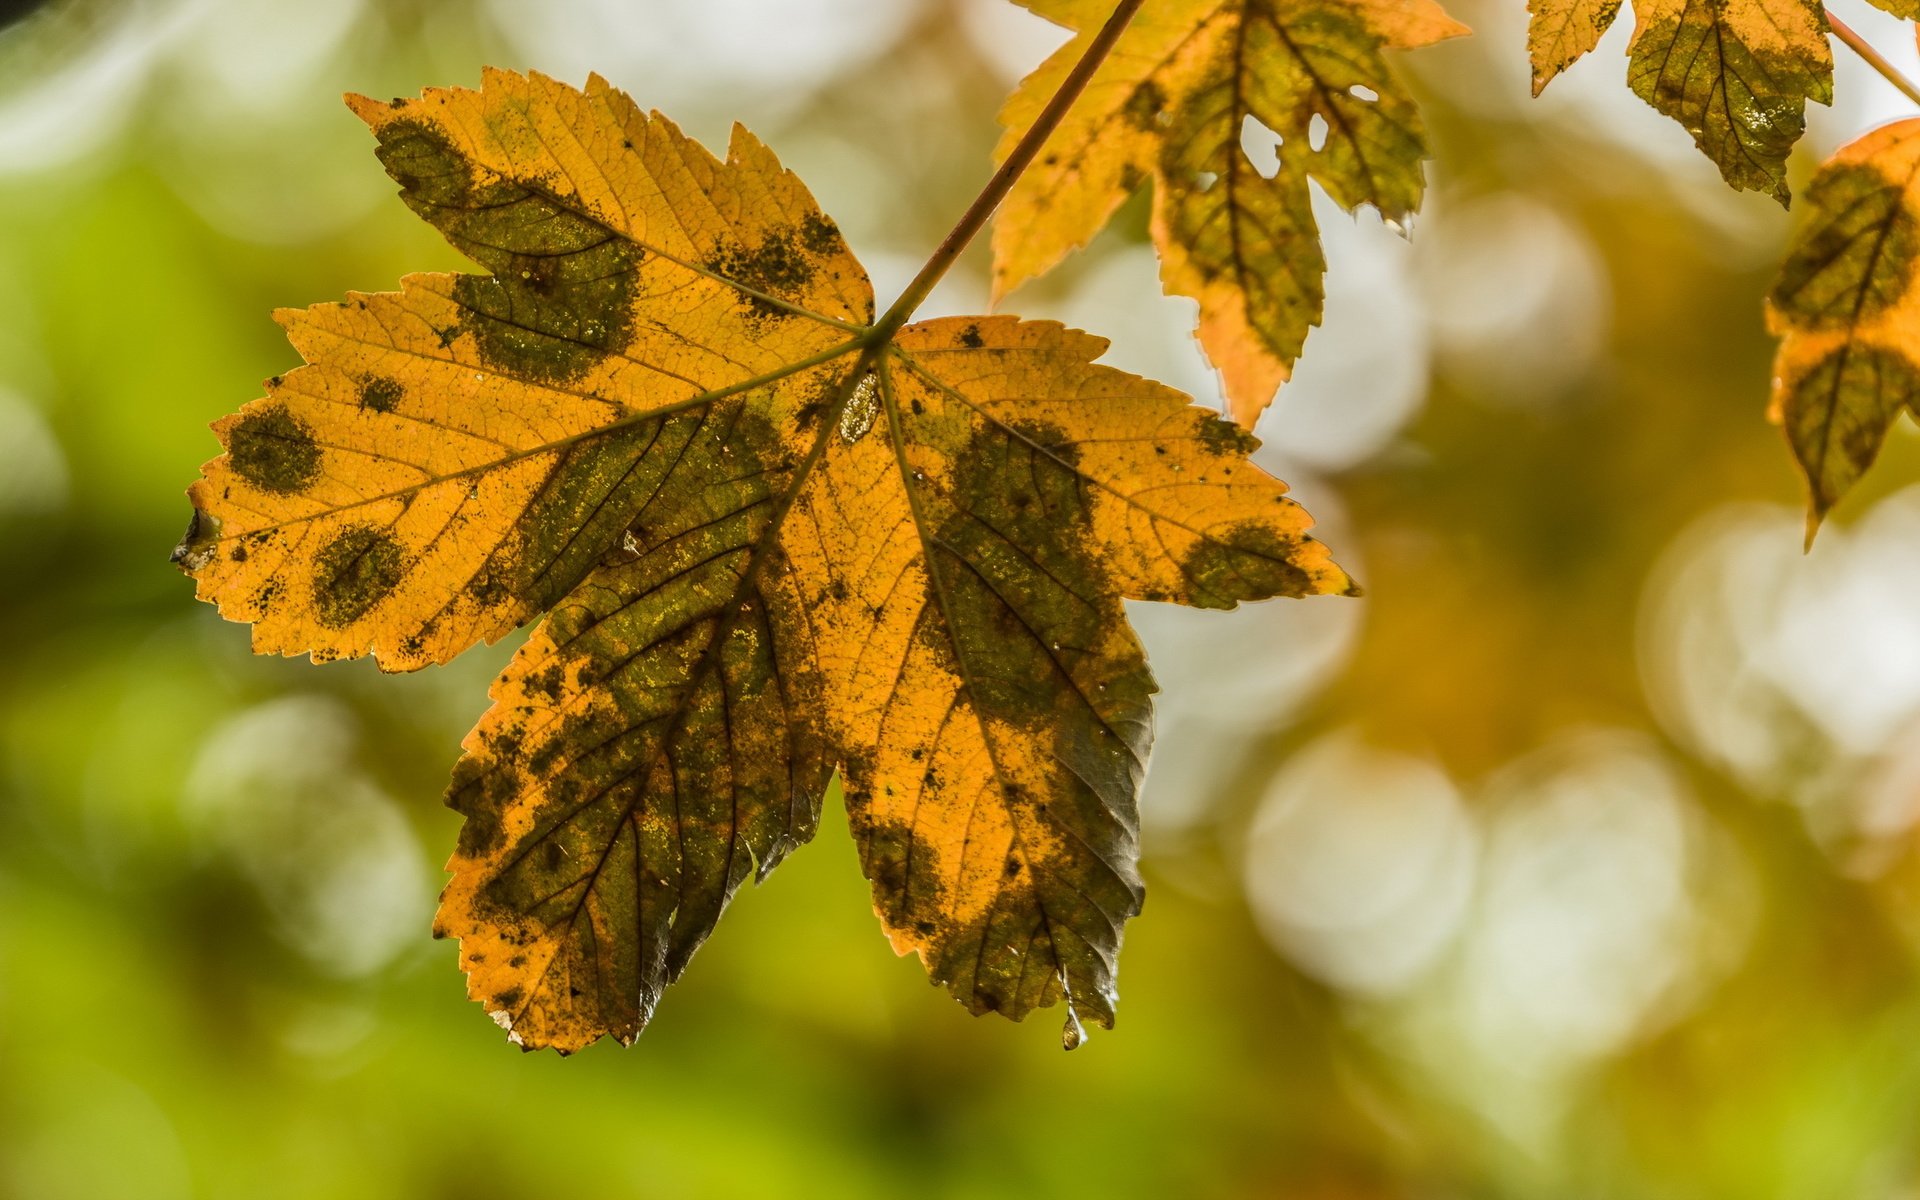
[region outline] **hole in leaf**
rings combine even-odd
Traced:
[[[1279,150],[1284,140],[1276,132],[1249,113],[1243,119],[1240,141],[1242,151],[1258,173],[1264,178],[1272,179],[1278,172],[1281,165]]]
[[[1377,92],[1363,84],[1356,84],[1350,88],[1350,94],[1357,99],[1367,102],[1377,101],[1380,97]]]
[[[1308,129],[1308,140],[1311,150],[1318,154],[1325,146],[1329,129],[1328,123],[1322,114],[1314,113],[1310,119]]]

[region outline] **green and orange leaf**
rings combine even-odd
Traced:
[[[1762,191],[1785,203],[1790,199],[1784,164],[1804,130],[1806,102],[1831,103],[1833,66],[1825,10],[1818,0],[1635,0],[1636,25],[1629,47],[1628,83],[1637,96],[1684,127],[1732,188]],[[1535,96],[1566,67],[1595,47],[1619,12],[1620,0],[1529,0],[1528,48]],[[1914,0],[1885,0],[1889,9],[1910,7]]]
[[[1916,263],[1920,261],[1920,118],[1882,126],[1841,149],[1821,168],[1804,195],[1812,215],[1796,236],[1767,302],[1768,327],[1782,339],[1775,362],[1770,418],[1782,426],[1809,488],[1808,536],[1874,461],[1894,420],[1920,403],[1920,289],[1915,288]]]
[[[1147,6],[1136,16],[1049,143],[1049,152],[1014,186],[995,223],[994,295],[1001,298],[1090,241],[1124,200],[1149,179],[1155,184],[1152,228],[1165,290],[1200,302],[1199,341],[1221,376],[1231,416],[1250,427],[1288,376],[1324,306],[1324,258],[1308,199],[1311,179],[1348,210],[1370,204],[1388,221],[1404,224],[1421,202],[1427,143],[1419,111],[1385,60],[1384,50],[1417,48],[1469,32],[1430,0],[1174,0]],[[1027,78],[1003,107],[1001,156],[1008,154],[1065,77],[1112,6],[1101,0],[1020,0],[1033,11],[1079,34]],[[1242,148],[1243,130],[1252,120],[1280,137],[1278,170],[1264,174]]]
[[[281,316],[306,362],[217,428],[227,448],[190,490],[197,515],[176,557],[227,616],[253,623],[256,649],[325,659],[370,654],[387,670],[416,669],[542,616],[465,745],[447,798],[465,817],[435,929],[459,940],[470,993],[524,1046],[574,1050],[604,1035],[633,1039],[740,886],[810,839],[835,770],[885,931],[971,1010],[1017,1017],[1064,1000],[1070,1019],[1112,1023],[1121,927],[1140,907],[1135,800],[1150,738],[1151,674],[1121,606],[1129,597],[1224,608],[1246,599],[1352,591],[1280,484],[1250,463],[1251,438],[1166,387],[1095,364],[1105,342],[1051,323],[955,317],[876,336],[866,275],[799,182],[744,130],[721,161],[596,78],[581,92],[541,77],[489,72],[481,91],[433,90],[414,102],[354,100],[405,200],[489,274],[409,276],[401,290]]]
[[[1636,0],[1636,28],[1629,49],[1629,84],[1637,95],[1687,128],[1701,151],[1717,165],[1729,186],[1766,192],[1785,204],[1790,197],[1784,171],[1787,157],[1804,130],[1805,102],[1831,103],[1833,67],[1824,8],[1815,0]]]

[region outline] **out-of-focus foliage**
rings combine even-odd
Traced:
[[[1728,185],[1770,193],[1785,206],[1789,198],[1785,161],[1805,129],[1806,102],[1832,103],[1833,67],[1825,8],[1818,0],[1637,0],[1627,77],[1634,93],[1692,133],[1697,148],[1718,166]],[[1596,46],[1620,11],[1620,0],[1529,0],[1528,48],[1536,96],[1555,77]],[[1913,0],[1874,0],[1897,15],[1913,17]]]
[[[1152,180],[1152,232],[1166,292],[1195,299],[1199,306],[1198,339],[1220,376],[1230,415],[1250,428],[1286,380],[1323,311],[1325,261],[1311,204],[1310,180],[1350,212],[1366,205],[1402,226],[1411,220],[1424,191],[1425,131],[1416,105],[1387,65],[1382,51],[1419,48],[1469,31],[1430,0],[1190,0],[1147,6],[1135,17],[1035,164],[1023,174],[997,215],[994,236],[994,296],[1002,297],[1089,242],[1142,183]],[[1031,10],[1075,31],[1077,35],[1024,80],[1000,113],[1006,130],[997,153],[1006,158],[1064,80],[1112,9],[1107,0],[1021,0]]]
[[[1920,1070],[1919,652],[1920,443],[1904,423],[1804,557],[1798,489],[1756,408],[1771,348],[1759,307],[1794,224],[1766,199],[1728,191],[1679,130],[1589,63],[1531,100],[1519,4],[1460,4],[1476,35],[1404,57],[1437,151],[1427,214],[1411,241],[1316,198],[1329,253],[1327,318],[1261,427],[1257,459],[1288,479],[1369,591],[1358,601],[1132,611],[1163,693],[1141,812],[1149,917],[1130,928],[1118,1031],[1064,1056],[1053,1028],[976,1022],[883,947],[852,841],[830,802],[813,849],[741,897],[635,1048],[510,1055],[450,984],[454,947],[421,939],[459,819],[438,803],[447,764],[512,644],[402,677],[254,656],[163,560],[180,533],[179,467],[218,450],[204,426],[298,363],[266,311],[463,263],[395,204],[340,93],[413,94],[423,79],[477,82],[484,61],[608,78],[717,148],[739,118],[777,147],[843,227],[884,298],[895,294],[987,172],[996,104],[1059,38],[1002,0],[974,3],[735,0],[629,3],[248,3],[56,5],[0,37],[0,611],[14,635],[0,685],[0,1192],[37,1197],[768,1195],[1055,1195],[1537,1200],[1541,1196],[1897,1199],[1920,1187]],[[1021,311],[1107,332],[1115,364],[1217,398],[1184,301],[1157,301],[1144,207],[1123,207],[1107,234],[1021,295]],[[1842,57],[1832,116],[1814,111],[1806,158],[1912,107]],[[1843,0],[1835,8],[1910,71],[1920,65],[1905,26]],[[980,310],[990,283],[981,251],[934,297],[929,316]]]
[[[1823,166],[1805,193],[1813,213],[1796,237],[1768,299],[1769,327],[1783,339],[1775,362],[1771,417],[1782,426],[1809,485],[1808,536],[1878,456],[1891,424],[1920,401],[1920,305],[1913,279],[1920,256],[1920,221],[1915,214],[1916,176],[1920,176],[1920,121],[1906,120],[1876,130],[1846,146]]]

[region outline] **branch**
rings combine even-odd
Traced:
[[[1902,74],[1857,32],[1829,10],[1826,15],[1833,34],[1856,53],[1905,96],[1920,105],[1920,88]]]

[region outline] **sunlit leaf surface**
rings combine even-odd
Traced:
[[[1136,799],[1150,739],[1151,676],[1120,605],[1127,598],[1226,608],[1242,600],[1354,590],[1277,481],[1247,461],[1254,440],[1171,389],[1093,363],[1105,342],[1051,323],[949,317],[871,338],[871,289],[833,224],[759,142],[738,128],[724,163],[596,78],[581,92],[543,77],[490,72],[481,91],[435,90],[414,101],[355,101],[407,203],[490,274],[411,276],[402,289],[282,316],[306,362],[218,428],[227,450],[194,486],[195,523],[176,555],[227,617],[254,623],[256,650],[333,658],[370,654],[389,671],[436,663],[548,613],[492,689],[494,705],[469,736],[448,799],[466,818],[435,928],[459,940],[470,991],[521,1045],[574,1050],[606,1034],[633,1039],[741,883],[812,837],[836,768],[879,916],[899,952],[914,951],[969,1010],[1018,1017],[1065,1000],[1070,1043],[1082,1018],[1111,1025],[1121,925],[1140,908]]]

